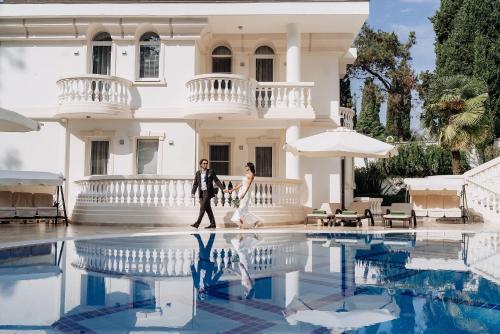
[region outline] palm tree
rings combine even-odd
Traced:
[[[436,77],[432,79],[425,94],[424,112],[421,116],[425,127],[429,129],[431,134],[437,136],[440,146],[452,152],[452,170],[455,175],[460,174],[460,150],[467,149],[486,140],[489,133],[489,125],[485,105],[488,98],[487,87],[485,83],[477,79],[460,75],[452,76]]]

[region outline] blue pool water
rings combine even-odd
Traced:
[[[188,235],[165,235],[68,241],[0,249],[0,333],[310,333],[498,333],[500,329],[500,286],[496,284],[500,279],[499,234],[425,233],[377,234],[229,233]]]

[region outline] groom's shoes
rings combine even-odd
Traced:
[[[215,224],[211,224],[208,226],[204,228],[207,229],[215,229],[216,227],[216,225]]]
[[[199,224],[197,223],[193,223],[195,224],[191,224],[190,226],[197,229],[199,226]]]

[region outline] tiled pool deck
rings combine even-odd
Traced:
[[[0,247],[23,245],[27,243],[34,243],[40,241],[48,241],[86,238],[139,235],[146,235],[176,233],[192,233],[196,230],[188,226],[182,227],[162,227],[93,225],[71,224],[66,228],[63,224],[27,223],[0,224]],[[408,232],[408,228],[384,228],[379,221],[375,226],[368,226],[365,222],[361,228],[351,227],[322,227],[315,224],[310,224],[306,227],[302,224],[274,226],[262,226],[256,229],[248,229],[240,230],[230,227],[217,226],[216,232],[272,232],[313,232],[317,231],[328,232],[373,232],[377,231],[394,232]],[[500,232],[500,223],[495,225],[479,223],[437,222],[428,220],[418,222],[417,229],[410,230],[420,232],[430,231],[437,232],[441,231],[472,232]],[[205,230],[202,225],[197,231],[201,233],[208,233],[214,230]]]

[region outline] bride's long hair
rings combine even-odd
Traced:
[[[246,167],[248,167],[252,173],[254,176],[255,174],[255,165],[251,162],[247,162]]]

